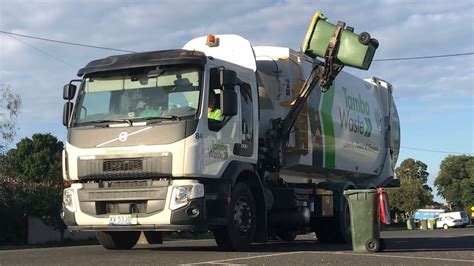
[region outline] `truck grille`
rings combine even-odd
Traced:
[[[103,180],[112,179],[133,179],[150,178],[171,175],[172,169],[172,158],[171,153],[166,153],[166,155],[162,154],[157,154],[156,156],[148,157],[119,158],[108,155],[100,156],[96,156],[95,159],[87,160],[78,159],[78,175],[80,179],[86,179],[90,180],[99,179]]]
[[[88,192],[84,192],[84,195],[87,195],[84,200],[92,201],[109,200],[117,200],[138,199],[152,199],[163,198],[163,194],[166,195],[166,190],[145,190],[135,191],[131,190],[129,191],[102,191]]]
[[[107,188],[143,188],[151,186],[151,182],[150,182],[146,180],[128,180],[124,181],[107,181],[103,183],[105,183]]]
[[[102,163],[102,171],[105,172],[124,171],[128,171],[143,170],[143,164],[142,159],[116,159],[112,160],[104,160]]]

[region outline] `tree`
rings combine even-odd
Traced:
[[[16,134],[16,121],[21,105],[21,98],[18,94],[14,93],[10,85],[0,84],[0,148],[0,153],[3,153],[8,145],[14,138]]]
[[[403,179],[414,180],[419,180],[422,184],[426,184],[429,173],[425,170],[427,170],[427,165],[421,161],[412,159],[413,158],[408,158],[403,161],[398,168],[395,169],[396,176],[401,180]]]
[[[15,207],[20,208],[24,215],[32,215],[42,219],[45,223],[53,226],[62,231],[65,227],[61,220],[59,215],[61,209],[63,185],[61,169],[61,155],[63,147],[63,143],[50,134],[34,134],[31,139],[26,137],[16,144],[16,148],[9,150],[5,155],[0,170],[0,176],[3,176],[2,186],[5,194],[0,195],[4,200],[7,209],[9,210],[13,207],[11,199],[22,203]],[[17,197],[21,194],[21,198]]]
[[[441,162],[440,171],[434,183],[438,190],[438,194],[446,199],[449,204],[458,209],[465,209],[474,205],[474,156],[460,155],[462,156],[448,156]]]
[[[428,178],[427,165],[421,161],[410,158],[403,161],[395,170],[396,175],[400,180],[400,188],[387,189],[392,211],[396,213],[401,213],[411,217],[411,212],[432,203],[432,190],[426,183]]]
[[[407,216],[411,216],[411,212],[417,209],[422,208],[426,205],[432,203],[432,194],[424,188],[422,183],[419,180],[401,179],[399,188],[391,188],[387,190],[391,208],[396,213],[401,213]]]

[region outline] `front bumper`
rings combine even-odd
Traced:
[[[133,225],[109,225],[109,217],[115,213],[98,214],[90,213],[92,204],[90,201],[84,205],[84,195],[91,191],[75,191],[76,209],[74,213],[63,205],[62,217],[69,230],[74,231],[144,231],[148,230],[171,231],[187,230],[196,231],[206,231],[215,227],[227,224],[227,195],[211,189],[205,186],[205,196],[189,200],[186,205],[175,210],[169,208],[171,200],[171,193],[173,186],[186,184],[186,180],[176,180],[166,188],[167,190],[164,206],[161,210],[150,213],[138,213],[126,214],[132,216]],[[129,204],[129,201],[125,200],[120,204]],[[82,206],[88,206],[85,211],[80,207]],[[104,202],[100,202],[95,205],[100,206]],[[189,183],[194,183],[198,181],[193,180]],[[112,202],[117,202],[113,199]]]

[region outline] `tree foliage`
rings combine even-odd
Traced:
[[[63,145],[58,139],[50,134],[34,134],[31,139],[29,138],[24,138],[16,144],[16,148],[9,150],[6,154],[3,165],[3,170],[4,175],[16,178],[23,182],[30,181],[37,183],[43,183],[49,181],[54,181],[61,180],[61,156]]]
[[[0,187],[0,217],[7,217],[7,219],[3,218],[0,223],[5,222],[11,226],[11,221],[25,220],[28,215],[36,216],[41,219],[47,224],[61,230],[65,228],[59,216],[62,200],[62,195],[63,183],[61,175],[61,155],[63,147],[63,143],[50,134],[34,134],[31,139],[26,137],[16,144],[16,148],[10,150],[6,153],[0,168],[0,174],[1,178]]]
[[[9,143],[13,140],[16,134],[16,120],[20,110],[21,106],[21,97],[13,91],[10,85],[0,84],[0,153],[4,152]]]
[[[432,196],[431,192],[425,189],[422,184],[419,180],[401,179],[400,182],[400,188],[392,188],[387,190],[392,210],[398,213],[402,213],[410,215],[411,212],[417,209],[423,208],[426,205],[432,203]]]
[[[390,205],[393,211],[397,213],[401,213],[410,215],[412,211],[422,208],[426,205],[431,204],[433,199],[432,190],[426,183],[428,179],[427,165],[421,161],[410,158],[403,161],[395,170],[396,175],[400,180],[400,188],[387,189],[390,201]]]
[[[422,184],[426,184],[429,173],[425,170],[427,170],[427,165],[421,161],[412,159],[413,158],[408,158],[403,161],[398,168],[395,169],[396,176],[401,180],[403,179],[414,180],[419,180]]]
[[[434,183],[438,190],[438,194],[446,199],[454,208],[465,209],[474,205],[474,156],[460,155],[462,156],[448,156],[441,162],[440,171]]]

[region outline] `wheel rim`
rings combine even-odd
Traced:
[[[371,250],[375,249],[375,245],[376,246],[374,242],[370,241],[369,241],[367,245],[367,247]]]
[[[241,197],[236,201],[234,209],[234,223],[240,235],[243,236],[247,234],[250,230],[252,221],[252,214],[250,206],[245,198]]]

